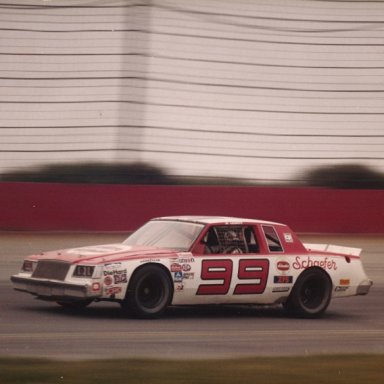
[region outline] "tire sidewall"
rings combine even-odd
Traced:
[[[126,298],[123,303],[123,307],[126,312],[138,318],[151,319],[160,317],[171,302],[173,294],[173,286],[167,272],[161,267],[154,265],[146,265],[135,272],[131,279],[127,292]],[[140,291],[145,283],[148,279],[155,280],[161,293],[159,298],[154,306],[149,307],[144,304],[140,298]]]
[[[285,306],[289,313],[295,317],[310,318],[316,318],[322,316],[330,303],[332,292],[332,281],[326,272],[319,268],[311,268],[302,273],[297,280]],[[304,291],[309,284],[317,285],[321,284],[317,288],[322,291],[321,296],[319,300],[319,304],[314,307],[307,305],[303,300]]]

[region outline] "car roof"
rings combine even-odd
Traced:
[[[235,217],[225,216],[206,216],[188,215],[186,216],[168,216],[155,218],[154,220],[166,220],[181,221],[198,223],[205,224],[245,224],[243,223],[252,224],[260,224],[279,225],[283,225],[280,223],[276,223],[276,222],[253,219]]]

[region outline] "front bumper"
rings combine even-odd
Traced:
[[[52,300],[69,299],[94,299],[101,296],[101,291],[94,292],[91,284],[76,284],[60,281],[44,279],[39,279],[15,275],[11,276],[11,280],[14,285],[14,289],[19,291],[26,292],[39,297]]]
[[[373,281],[369,279],[366,280],[359,284],[357,288],[356,295],[364,295],[368,294],[371,287],[373,285]]]

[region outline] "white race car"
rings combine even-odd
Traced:
[[[282,304],[289,314],[300,317],[313,318],[323,314],[332,298],[367,294],[373,282],[364,273],[360,257],[361,249],[319,244],[303,244],[287,225],[266,221],[226,217],[211,217],[183,216],[179,217],[164,217],[151,220],[129,236],[123,243],[77,248],[32,255],[26,258],[19,273],[10,277],[16,290],[30,293],[42,299],[55,301],[61,305],[72,308],[81,308],[95,301],[113,301],[121,304],[123,310],[133,316],[141,318],[157,318],[171,305],[250,304],[264,305]]]

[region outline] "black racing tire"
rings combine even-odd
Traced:
[[[64,308],[66,309],[73,310],[79,310],[83,309],[92,303],[93,301],[92,299],[88,299],[86,300],[66,301],[57,301],[57,305],[58,304]]]
[[[138,318],[149,319],[159,318],[170,304],[172,300],[173,292],[173,285],[168,273],[168,272],[161,267],[154,265],[149,265],[143,267],[135,272],[130,281],[126,296],[123,302],[121,303],[123,311],[128,315]]]
[[[332,293],[332,282],[327,273],[319,268],[312,268],[307,270],[306,270],[300,275],[291,292],[284,307],[291,316],[303,318],[317,318],[322,316],[326,310],[330,302]]]

